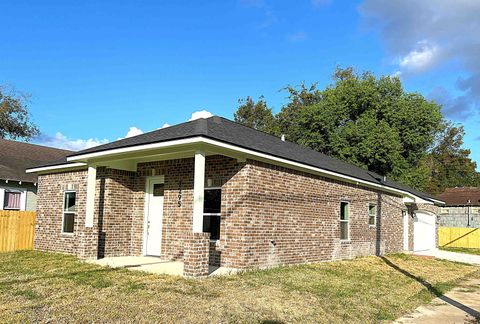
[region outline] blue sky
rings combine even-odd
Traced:
[[[480,10],[477,0],[444,1],[442,6],[426,0],[421,5],[412,0],[373,0],[355,1],[315,0],[283,1],[259,0],[203,1],[5,1],[0,2],[0,83],[31,94],[30,110],[43,135],[35,141],[44,144],[78,149],[126,136],[159,128],[166,124],[176,124],[190,119],[193,112],[205,110],[232,119],[239,98],[264,96],[277,112],[285,101],[286,93],[279,90],[289,84],[317,82],[321,88],[331,83],[330,77],[336,66],[352,66],[360,70],[371,70],[377,75],[398,73],[408,91],[417,91],[445,105],[445,112],[454,122],[463,122],[467,133],[465,147],[470,148],[474,159],[480,163],[480,142],[478,105],[480,96],[480,65],[476,63],[480,46],[478,39]]]

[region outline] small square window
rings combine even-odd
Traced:
[[[374,226],[376,225],[377,211],[377,206],[373,204],[369,204],[368,209],[369,214],[368,217],[368,223],[370,226]]]
[[[157,183],[153,185],[153,196],[155,197],[159,197],[164,196],[164,184],[162,183]]]
[[[17,191],[6,190],[5,192],[4,199],[4,204],[3,208],[7,210],[19,210],[20,208],[21,192]]]

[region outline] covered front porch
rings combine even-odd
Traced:
[[[79,257],[86,260],[97,259],[100,264],[143,271],[196,277],[209,275],[225,264],[230,269],[231,262],[224,255],[227,238],[227,229],[226,222],[228,214],[223,206],[228,205],[233,196],[231,188],[239,188],[236,179],[246,163],[246,158],[235,153],[212,146],[195,144],[172,147],[163,147],[141,150],[137,152],[121,152],[90,156],[75,156],[76,163],[83,163],[87,169],[86,174],[85,208],[84,221],[79,217],[77,232],[80,239],[78,253]]]

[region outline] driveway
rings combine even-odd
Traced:
[[[396,320],[394,323],[429,323],[433,324],[448,323],[476,323],[480,318],[480,279],[475,278],[464,281],[458,286],[447,293],[434,299],[431,303],[425,306],[420,306],[412,313]]]
[[[480,255],[476,255],[461,253],[445,251],[437,249],[415,252],[413,253],[417,255],[436,257],[435,258],[464,263],[475,265],[480,265]]]

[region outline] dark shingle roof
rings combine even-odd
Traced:
[[[71,156],[133,146],[155,143],[172,140],[201,136],[267,154],[316,167],[389,187],[406,191],[425,199],[434,199],[434,197],[390,180],[382,181],[382,176],[326,155],[287,141],[283,141],[278,137],[267,134],[220,117],[215,116],[205,119],[200,119],[157,130],[84,150],[75,153]]]
[[[444,201],[446,206],[465,206],[469,205],[476,206],[480,206],[480,187],[460,187],[456,188],[446,188],[445,191],[437,196],[437,199]]]
[[[65,150],[9,140],[0,139],[0,179],[7,180],[11,180],[29,182],[37,182],[37,174],[31,174],[24,173],[26,169],[62,158],[65,160],[65,156],[74,152]]]

